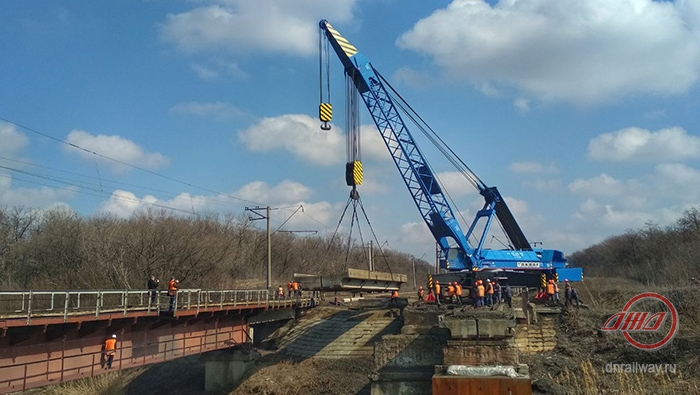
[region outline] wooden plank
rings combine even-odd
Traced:
[[[528,377],[522,378],[500,377],[482,377],[460,376],[434,375],[432,381],[432,393],[443,395],[461,395],[465,394],[474,395],[532,395],[531,384],[531,379]]]

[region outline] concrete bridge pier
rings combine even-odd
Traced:
[[[227,349],[229,350],[213,351],[204,354],[205,366],[205,391],[215,393],[227,391],[238,382],[255,363],[255,361],[261,356],[256,350]]]

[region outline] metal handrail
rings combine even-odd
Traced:
[[[65,323],[69,316],[94,314],[97,320],[101,314],[111,314],[120,313],[125,316],[130,312],[138,311],[158,315],[164,312],[195,311],[215,307],[259,305],[269,306],[267,289],[241,289],[221,290],[179,289],[172,298],[166,290],[158,290],[154,295],[152,290],[83,290],[39,291],[0,291],[0,317],[19,319],[26,319],[28,325],[35,317],[62,317]]]

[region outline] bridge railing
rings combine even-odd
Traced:
[[[44,317],[63,317],[65,322],[69,316],[84,315],[94,315],[96,319],[102,314],[122,313],[125,317],[129,312],[139,311],[159,315],[163,312],[191,311],[196,310],[223,308],[229,306],[268,305],[268,291],[263,289],[235,290],[219,290],[181,289],[173,296],[168,295],[168,291],[130,290],[83,290],[61,291],[8,291],[0,292],[0,316],[4,318],[26,319],[29,324],[33,318]]]

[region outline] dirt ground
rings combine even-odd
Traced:
[[[329,395],[370,395],[369,376],[373,368],[373,359],[367,358],[334,360],[313,358],[300,360],[293,360],[273,353],[262,358],[257,364],[255,369],[243,382],[240,386],[232,391],[229,395],[304,395],[308,394]]]

